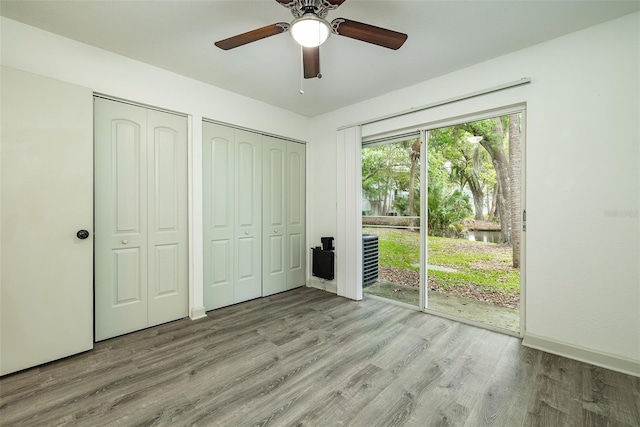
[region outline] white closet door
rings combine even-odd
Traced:
[[[184,117],[109,100],[95,98],[95,230],[95,337],[97,341],[184,317],[188,315],[187,192],[187,121]]]
[[[185,117],[159,111],[147,110],[147,119],[148,209],[148,269],[148,327],[188,316],[188,245],[187,190],[187,123]]]
[[[203,221],[204,225],[203,236],[204,245],[203,249],[204,263],[204,306],[208,310],[234,304],[235,272],[236,268],[235,241],[235,146],[234,129],[206,122],[203,125]]]
[[[263,296],[269,295],[287,290],[287,250],[286,215],[287,207],[286,203],[287,197],[287,141],[282,140],[271,137],[263,137],[263,144],[263,270]]]
[[[235,294],[234,301],[236,303],[256,298],[262,296],[262,243],[262,154],[261,135],[239,130],[235,130],[236,149],[235,166],[235,182],[236,196],[235,200],[236,274]]]
[[[95,337],[96,341],[147,327],[147,231],[148,227],[147,198],[147,114],[144,108],[97,98],[95,102],[95,281]]]
[[[205,122],[203,128],[204,281],[205,308],[209,310],[305,285],[305,146],[284,140]]]
[[[0,294],[0,376],[91,349],[93,345],[93,240],[92,236],[93,202],[92,93],[89,89],[1,66],[1,107],[1,229],[0,252],[2,259]],[[87,238],[79,239],[76,234],[81,228],[88,231]]]
[[[288,141],[287,148],[287,184],[286,219],[287,255],[288,259],[287,270],[287,289],[304,286],[306,282],[305,258],[306,252],[306,227],[305,223],[306,201],[305,196],[306,188],[305,145]]]

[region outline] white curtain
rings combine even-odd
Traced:
[[[337,131],[337,232],[335,246],[337,270],[337,294],[357,301],[362,299],[362,227],[361,206],[362,202],[361,189],[362,185],[361,168],[361,129],[359,125]]]

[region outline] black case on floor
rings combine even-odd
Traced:
[[[328,280],[334,280],[334,264],[335,255],[333,251],[327,250],[323,250],[319,248],[312,248],[312,275],[318,277]]]

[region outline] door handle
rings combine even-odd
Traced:
[[[83,228],[76,233],[77,238],[81,239],[82,240],[87,239],[89,236],[89,232]]]

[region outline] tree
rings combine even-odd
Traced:
[[[520,113],[509,115],[509,171],[511,191],[510,190],[511,202],[511,237],[513,252],[513,268],[520,268],[521,237],[522,221],[521,214],[521,196],[520,192],[521,186],[521,154],[522,156],[520,137],[521,132],[520,127]]]
[[[463,124],[444,128],[436,129],[430,132],[429,148],[434,147],[436,152],[440,153],[450,166],[449,170],[449,183],[457,182],[461,192],[467,187],[473,196],[475,219],[483,221],[484,199],[484,193],[495,186],[496,175],[488,153],[479,145],[468,141],[474,134],[467,131]],[[430,149],[429,156],[433,155]]]
[[[480,145],[477,145],[473,148],[471,156],[467,151],[463,151],[464,158],[471,167],[467,167],[460,172],[472,194],[474,205],[475,214],[474,219],[479,220],[483,220],[484,194],[484,183],[482,182],[481,175],[483,169],[482,154],[486,152],[480,149]]]
[[[471,213],[471,206],[467,195],[463,194],[459,189],[452,190],[445,187],[440,183],[434,183],[428,186],[427,210],[428,234],[435,235],[444,236],[458,233],[452,233],[451,228],[453,224],[463,219]]]
[[[486,150],[490,156],[496,172],[498,189],[497,196],[497,210],[500,214],[501,234],[501,243],[511,243],[510,229],[511,225],[511,206],[509,174],[509,161],[504,149],[505,139],[504,125],[501,117],[497,118],[467,123],[463,125],[466,130],[474,135],[483,137],[479,142]]]
[[[408,157],[406,152],[401,143],[392,143],[363,148],[362,153],[362,186],[363,196],[372,202],[372,206],[377,206],[379,214],[386,215],[390,206],[390,195],[400,191],[406,190],[409,180],[410,159]]]

